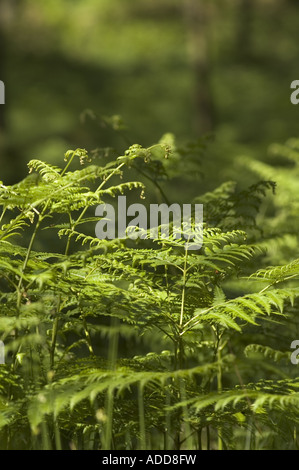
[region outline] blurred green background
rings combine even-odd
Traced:
[[[44,159],[55,164],[62,163],[65,150],[81,147],[90,151],[95,148],[112,146],[121,152],[127,145],[118,134],[105,126],[105,117],[116,115],[121,117],[128,128],[127,134],[131,142],[147,146],[157,142],[165,132],[173,132],[180,143],[213,134],[214,138],[203,158],[202,167],[206,177],[201,184],[207,190],[228,179],[242,179],[239,168],[234,165],[235,157],[244,154],[259,160],[267,159],[267,148],[271,142],[283,142],[290,137],[297,137],[299,108],[290,103],[290,83],[299,77],[298,0],[46,0],[0,0],[0,78],[6,84],[6,104],[0,106],[0,148],[1,180],[8,184],[15,183],[27,174],[26,162],[32,158]]]

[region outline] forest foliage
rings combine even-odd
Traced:
[[[0,235],[1,295],[0,339],[5,343],[5,364],[0,366],[1,382],[1,449],[239,449],[298,448],[297,429],[299,400],[296,367],[291,361],[291,344],[298,331],[298,287],[299,263],[295,256],[289,257],[287,240],[298,240],[294,224],[286,224],[283,215],[294,218],[297,201],[293,196],[286,213],[274,180],[259,179],[244,191],[231,181],[194,198],[204,204],[203,246],[197,251],[187,250],[183,239],[157,238],[101,240],[95,237],[94,207],[99,203],[115,200],[117,195],[132,193],[146,205],[148,185],[153,185],[163,198],[163,184],[172,161],[192,166],[192,153],[169,143],[169,137],[148,148],[134,144],[116,158],[106,158],[104,150],[91,155],[84,149],[65,152],[65,165],[57,166],[35,159],[28,162],[29,174],[25,179],[10,187],[1,182],[1,231]],[[291,139],[286,145],[274,147],[275,152],[290,159],[293,168],[280,173],[280,184],[297,171],[297,141]],[[263,176],[264,164],[247,162],[251,171]],[[274,252],[285,262],[269,267],[270,252]],[[263,223],[258,225],[263,210]],[[267,167],[264,174],[272,174]]]
[[[298,449],[299,385],[297,368],[299,251],[298,246],[299,173],[298,108],[290,102],[290,83],[298,78],[298,2],[294,0],[100,0],[0,0],[0,79],[5,85],[5,105],[0,105],[0,449],[155,450]],[[96,207],[101,204],[117,205],[118,196],[126,195],[128,204],[139,202],[148,210],[151,204],[204,204],[203,243],[199,250],[186,250],[186,240],[172,236],[152,238],[146,231],[143,238],[100,239],[96,237]]]

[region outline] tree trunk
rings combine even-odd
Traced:
[[[239,14],[237,18],[238,23],[237,28],[236,46],[237,56],[238,60],[246,61],[250,58],[252,50],[252,25],[254,16],[255,2],[254,0],[240,0],[239,10]]]
[[[191,65],[194,75],[194,90],[193,94],[195,107],[195,130],[201,134],[212,132],[215,122],[215,109],[213,99],[211,84],[210,44],[208,35],[210,19],[210,13],[208,7],[208,3],[204,0],[184,0],[184,14],[186,21],[188,37],[188,46]]]

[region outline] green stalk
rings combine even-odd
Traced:
[[[102,446],[103,450],[111,450],[112,433],[113,429],[113,418],[114,396],[114,390],[109,388],[107,391],[106,400],[106,418],[107,420],[105,425],[105,429],[103,442]]]
[[[102,444],[103,450],[111,450],[111,446],[113,426],[113,418],[114,396],[114,390],[109,388],[107,391],[105,409],[106,407],[106,422],[104,436]],[[118,319],[112,316],[111,322],[112,332],[109,344],[108,362],[111,370],[115,370],[118,350],[118,339],[119,335],[117,327],[118,325]]]
[[[202,450],[202,428],[201,428],[199,429],[198,429],[197,433],[198,449],[198,450]]]
[[[143,392],[143,388],[141,384],[139,384],[138,387],[138,401],[139,421],[139,426],[140,436],[139,449],[142,450],[146,450],[146,438],[145,423],[144,402]]]
[[[171,413],[172,412],[168,411],[168,408],[171,404],[171,400],[168,381],[167,380],[165,387],[165,395],[166,393],[165,402],[166,406],[165,421],[164,442],[164,450],[171,450],[170,442],[171,422]]]
[[[5,208],[4,208],[1,215],[0,220],[0,225],[2,222],[7,209]]]
[[[183,367],[183,361],[184,357],[182,332],[183,326],[184,315],[185,299],[186,287],[187,265],[187,259],[188,251],[185,247],[184,267],[183,268],[183,284],[181,302],[180,316],[179,329],[180,332],[178,340],[178,344],[179,350],[178,349],[179,359],[179,368],[182,369]]]
[[[183,282],[182,297],[181,302],[180,321],[180,329],[182,328],[183,324],[184,307],[185,301],[186,282],[187,268],[187,259],[188,251],[186,247],[185,250],[184,264],[183,273]]]
[[[185,438],[184,440],[186,444],[188,450],[192,450],[192,435],[191,428],[188,422],[189,418],[188,407],[183,405],[184,430]],[[187,397],[186,396],[186,389],[184,380],[181,377],[180,382],[180,399],[181,401],[185,401]]]
[[[57,420],[54,417],[54,430],[55,442],[55,446],[56,450],[62,450],[62,448],[60,432]]]
[[[58,310],[55,316],[53,323],[52,336],[51,340],[50,353],[50,369],[52,369],[54,368],[56,343],[57,339],[58,329],[59,322],[58,313],[59,310]],[[59,305],[58,308],[59,309]]]
[[[185,301],[186,287],[187,265],[188,250],[185,248],[184,264],[183,269],[183,284],[181,302],[180,316],[179,327],[179,335],[177,343],[178,349],[178,363],[179,369],[183,369],[184,363],[184,352],[182,332],[184,316]],[[182,441],[180,436],[181,432],[182,420],[184,420],[186,429],[185,434],[188,435],[190,431],[189,426],[187,423],[188,419],[188,411],[185,406],[182,410],[179,411],[178,421],[179,421],[177,434],[176,441],[176,450],[179,450]],[[184,382],[182,378],[178,378],[178,401],[185,401],[185,386]]]
[[[28,248],[24,262],[22,268],[22,274],[24,274],[28,264],[32,249],[38,230],[43,219],[43,218],[42,214],[40,214],[34,230],[29,243]],[[21,290],[22,282],[23,279],[21,275],[19,281],[17,288],[17,294],[18,292],[17,301],[17,305],[18,309],[19,309],[21,302],[22,294]]]
[[[86,319],[84,317],[83,322],[83,327],[86,338],[86,339],[88,346],[89,351],[91,355],[94,355],[94,351],[93,348],[89,331],[88,331]]]
[[[52,450],[52,447],[50,438],[49,433],[48,426],[45,420],[43,420],[41,424],[41,428],[42,444],[42,450]]]
[[[222,391],[222,378],[221,359],[221,349],[219,344],[218,343],[217,356],[218,365],[217,376],[217,390],[220,394]],[[223,450],[223,445],[221,428],[219,426],[218,433],[218,450]]]
[[[72,154],[71,158],[68,161],[65,167],[62,172],[61,171],[60,177],[64,176],[64,175],[71,164],[73,160],[76,155],[76,151],[73,151]]]
[[[20,309],[22,297],[22,285],[23,279],[22,275],[25,273],[31,254],[33,245],[38,231],[41,223],[44,217],[43,214],[46,210],[48,203],[47,203],[44,208],[42,213],[38,215],[38,219],[29,243],[25,259],[21,270],[21,275],[17,287],[17,308],[18,314]],[[22,345],[20,345],[17,351],[14,355],[13,364],[14,369],[15,369],[17,365],[17,360],[16,362],[17,355],[21,350]],[[15,330],[15,338],[19,337],[18,336],[18,332],[16,328]]]
[[[207,446],[207,450],[210,450],[210,429],[208,425],[206,426],[206,430]]]

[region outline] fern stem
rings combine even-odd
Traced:
[[[218,363],[217,378],[217,390],[220,394],[222,391],[222,378],[221,359],[221,350],[219,342],[217,345],[217,359]],[[218,432],[218,450],[223,450],[223,445],[221,428],[219,425]]]
[[[7,208],[4,208],[1,215],[0,220],[0,224],[1,224],[5,215]]]
[[[197,436],[198,446],[198,450],[202,450],[202,428],[199,428],[197,431]]]
[[[42,213],[39,217],[32,235],[29,243],[25,259],[22,268],[21,273],[24,274],[25,270],[26,270],[31,253],[33,245],[34,242],[39,228],[43,218]],[[19,281],[17,288],[18,295],[17,300],[17,308],[19,309],[21,302],[22,293],[21,292],[22,281],[23,279],[21,275]]]
[[[187,263],[187,259],[188,251],[185,247],[184,265],[183,270],[183,276],[182,285],[183,283],[182,292],[181,303],[180,316],[179,327],[178,348],[179,368],[182,369],[183,367],[183,355],[184,357],[183,344],[182,331],[184,315],[185,299],[186,289],[186,285]]]
[[[148,175],[135,165],[131,165],[135,170],[146,178],[150,180],[156,187],[167,204],[169,205],[169,201],[167,197],[158,182],[153,178],[149,175]],[[116,134],[120,135],[126,144],[130,146],[134,144],[133,143],[122,131],[113,127],[112,128],[116,133]],[[154,146],[149,147],[149,150],[156,147],[156,145],[152,145]]]
[[[169,410],[168,409],[171,403],[171,397],[169,389],[169,384],[167,379],[165,389],[165,403],[166,407],[165,420],[164,441],[164,450],[171,450],[170,443],[171,422],[171,414]]]
[[[71,158],[68,161],[65,167],[61,173],[60,175],[61,177],[65,174],[67,170],[70,166],[73,160],[76,155],[76,151],[73,151],[72,154]]]
[[[56,450],[62,450],[62,448],[60,432],[57,420],[54,417],[54,428],[55,442],[55,446]]]
[[[94,355],[94,351],[93,348],[89,331],[88,331],[86,319],[84,317],[83,322],[83,327],[87,342],[89,351],[91,355]]]
[[[52,336],[50,350],[50,369],[54,369],[55,355],[56,343],[57,339],[58,329],[59,322],[58,313],[60,309],[60,297],[59,299],[59,303],[56,314],[55,315],[53,323]]]
[[[138,387],[138,401],[139,421],[139,428],[140,436],[139,449],[142,450],[146,450],[146,441],[145,420],[144,403],[143,388],[141,384],[139,384]]]
[[[103,180],[94,193],[95,194],[99,193],[103,187],[112,176],[122,168],[125,164],[124,162],[120,164],[109,174],[109,176]],[[71,231],[74,232],[76,227],[80,222],[84,216],[89,207],[90,206],[86,206],[81,212],[79,216],[76,221],[74,221],[71,227]],[[66,245],[65,255],[67,255],[69,250],[71,238],[73,234],[72,232],[68,237],[67,246]]]
[[[188,251],[186,247],[185,250],[184,264],[183,273],[183,282],[182,297],[181,302],[180,321],[180,328],[182,328],[183,322],[184,309],[185,301],[186,282],[187,266],[187,259]]]
[[[187,449],[192,449],[192,432],[190,426],[188,422],[189,418],[188,408],[187,405],[183,405],[183,409],[184,431],[185,437],[184,441],[186,441],[187,447]],[[187,397],[186,394],[186,388],[184,380],[180,377],[180,401],[185,401]]]
[[[207,450],[210,450],[210,429],[208,425],[206,427],[207,446]]]
[[[104,436],[102,444],[103,450],[110,450],[111,442],[112,440],[113,422],[114,392],[113,388],[108,388],[106,398],[106,422]],[[116,366],[117,355],[118,351],[118,335],[119,335],[117,327],[118,325],[118,320],[116,317],[112,317],[111,322],[112,331],[110,340],[109,345],[108,360],[111,370],[114,370]]]
[[[103,450],[111,450],[112,431],[113,421],[113,415],[114,397],[114,393],[113,389],[108,389],[106,399],[106,418],[107,420],[105,426],[105,430],[103,438],[102,446]]]
[[[23,279],[23,274],[25,273],[31,254],[32,249],[38,230],[43,219],[43,215],[39,213],[38,218],[38,219],[29,243],[25,259],[21,270],[21,274],[17,287],[17,314],[21,313],[20,312],[20,309],[22,297],[22,290],[21,290]],[[17,350],[14,354],[13,361],[13,368],[15,369],[17,365],[17,356],[20,352],[22,347],[21,343]],[[16,327],[15,329],[15,338],[19,337],[18,336],[18,331]],[[43,213],[46,209],[48,204],[47,203],[43,211]]]
[[[42,450],[52,450],[51,441],[50,439],[48,426],[45,420],[43,420],[41,424],[41,428],[42,444]]]
[[[152,182],[156,187],[160,193],[162,197],[165,201],[167,205],[170,205],[169,201],[166,195],[157,181],[150,176],[148,175],[140,169],[135,165],[133,165],[133,168],[143,176]]]

